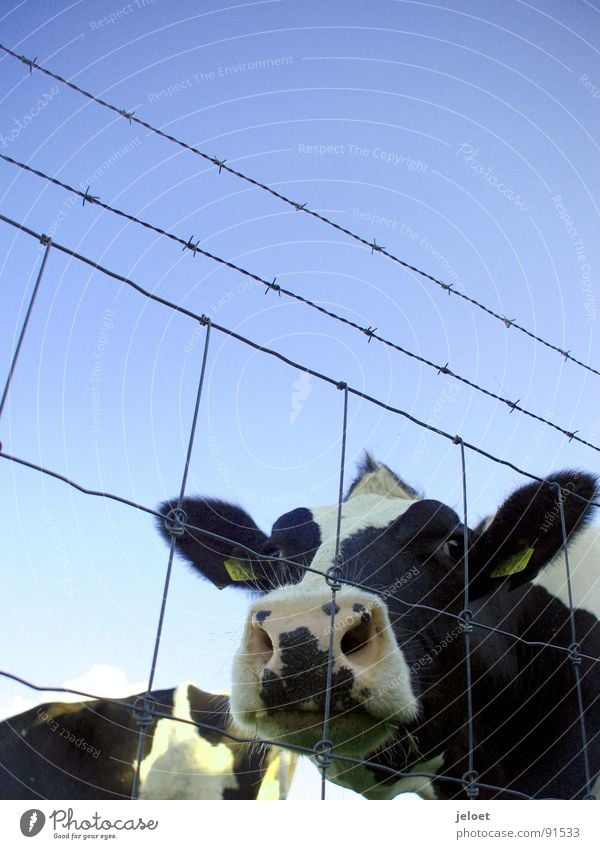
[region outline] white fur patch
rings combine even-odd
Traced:
[[[294,774],[298,756],[284,749],[279,749],[276,754],[272,757],[261,784],[260,790],[257,796],[257,800],[285,800]]]
[[[370,471],[364,474],[361,478],[354,486],[351,493],[348,497],[347,504],[353,499],[368,494],[374,494],[387,499],[396,498],[414,500],[414,496],[411,490],[405,488],[393,473],[384,465],[378,465],[374,471]],[[369,458],[371,463],[377,463],[371,458]]]
[[[340,529],[340,542],[366,529],[384,529],[406,512],[416,502],[412,499],[395,497],[391,498],[382,497],[380,494],[369,493],[362,495],[355,495],[342,505]],[[337,506],[326,508],[317,508],[312,510],[313,519],[320,529],[321,544],[311,565],[314,569],[326,572],[334,562],[337,536],[338,510]],[[305,585],[315,580],[322,582],[323,578],[308,571],[299,585]]]
[[[334,673],[342,664],[350,668],[354,675],[353,696],[372,717],[371,727],[349,725],[346,752],[364,753],[367,731],[370,735],[369,742],[374,749],[391,735],[390,726],[414,719],[418,712],[418,703],[411,686],[409,668],[395,638],[384,603],[376,595],[344,584],[336,596],[341,611],[352,608],[353,603],[362,604],[371,611],[376,634],[371,644],[374,654],[363,668],[353,662],[358,656],[350,658],[339,656],[334,665]],[[273,590],[254,605],[253,609],[274,609],[270,623],[286,620],[286,631],[305,625],[317,639],[321,651],[326,651],[329,643],[329,623],[323,612],[323,605],[331,601],[331,591],[322,575],[307,572],[300,583]],[[280,729],[275,725],[284,718],[273,721],[266,715],[260,694],[262,668],[260,659],[252,648],[253,616],[250,612],[241,648],[236,655],[233,669],[234,681],[231,700],[231,708],[236,722],[253,733],[259,732],[275,739]],[[374,471],[372,485],[377,491],[359,492],[358,487],[342,506],[340,534],[341,541],[367,528],[384,529],[416,503],[414,498],[398,495],[398,483],[394,480],[397,494],[389,498],[389,486],[381,493],[382,478]],[[320,528],[321,543],[312,564],[313,568],[325,573],[334,563],[336,549],[338,506],[311,510],[313,519]],[[337,632],[334,624],[334,641],[341,642],[343,629]],[[388,483],[389,472],[382,477]]]
[[[204,739],[194,726],[167,719],[161,719],[157,722],[150,752],[140,766],[140,799],[222,799],[225,788],[238,790],[238,783],[234,771],[234,754],[226,744],[213,745]],[[173,716],[190,720],[191,716],[188,698],[188,684],[183,684],[175,690],[174,697]]]
[[[568,545],[568,551],[572,594],[574,607],[588,611],[600,619],[600,527],[588,526]],[[568,608],[569,602],[567,575],[564,555],[560,553],[531,583],[544,587],[550,593],[561,600]]]

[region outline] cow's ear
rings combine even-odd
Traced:
[[[597,496],[597,479],[584,472],[566,471],[557,474],[544,483],[532,483],[521,488],[512,494],[499,509],[491,522],[476,539],[469,552],[470,591],[473,599],[492,592],[504,583],[510,590],[532,580],[538,573],[563,547],[563,535],[557,483],[561,488],[567,539],[581,529],[593,510],[589,502]]]
[[[234,505],[217,500],[200,498],[185,498],[182,503],[183,518],[174,513],[178,502],[166,502],[159,506],[159,512],[168,519],[159,519],[158,528],[163,537],[170,543],[172,536],[170,529],[174,524],[179,533],[175,535],[176,549],[192,566],[195,570],[221,589],[228,586],[266,591],[270,588],[272,568],[269,562],[252,556],[252,551],[261,554],[267,537],[244,510]]]

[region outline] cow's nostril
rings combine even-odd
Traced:
[[[262,655],[261,659],[265,666],[269,662],[274,653],[274,649],[272,641],[268,633],[261,627],[256,627],[252,629],[252,632],[251,648],[253,653]]]
[[[354,654],[366,647],[374,635],[373,629],[369,619],[366,621],[362,621],[353,628],[347,631],[342,638],[340,646],[342,653],[347,656]]]

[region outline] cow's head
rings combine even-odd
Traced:
[[[466,532],[456,511],[437,501],[422,498],[387,468],[368,457],[342,504],[338,562],[342,579],[332,611],[332,590],[324,576],[335,563],[338,507],[293,510],[277,519],[268,538],[242,509],[218,501],[187,498],[183,504],[188,524],[200,530],[188,530],[178,541],[178,549],[215,585],[244,587],[261,593],[250,607],[241,644],[235,660],[231,705],[236,722],[253,734],[312,747],[322,738],[329,645],[333,646],[331,713],[328,736],[338,753],[364,757],[405,728],[420,733],[425,724],[446,711],[464,719],[464,641],[461,614],[465,607],[465,539],[468,545],[469,600],[480,610],[491,603],[510,609],[522,585],[533,579],[561,548],[563,538],[556,486],[528,484],[508,498],[484,533]],[[563,488],[563,513],[568,536],[582,525],[595,492],[595,478],[580,472],[564,472],[551,479]],[[486,665],[508,650],[500,638],[483,652]],[[266,555],[265,559],[254,558],[248,549]],[[510,653],[503,672],[510,677]],[[474,645],[483,639],[473,632]]]

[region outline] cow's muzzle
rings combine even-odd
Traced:
[[[297,710],[318,711],[324,709],[327,689],[328,660],[331,649],[331,709],[336,712],[347,710],[368,700],[371,694],[370,689],[362,684],[362,680],[382,658],[384,648],[382,612],[376,600],[363,603],[353,598],[347,601],[337,600],[332,618],[332,601],[310,607],[307,611],[290,613],[284,601],[251,610],[245,648],[260,685],[260,697],[267,710]]]

